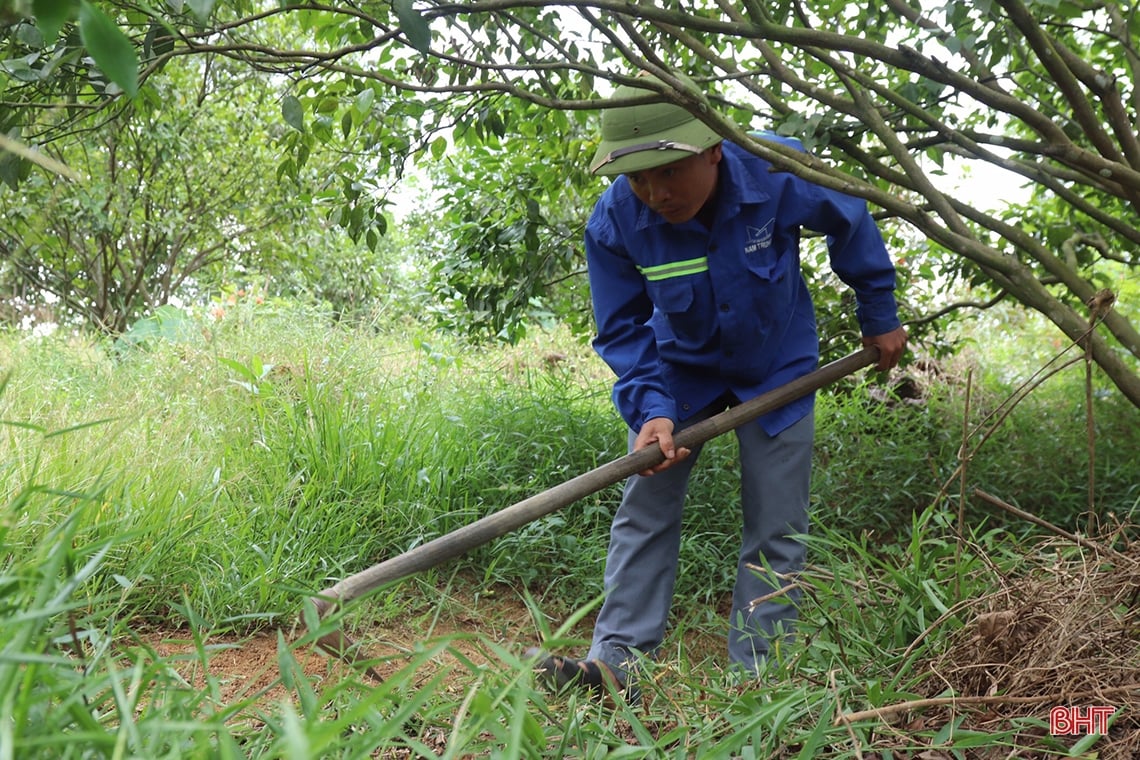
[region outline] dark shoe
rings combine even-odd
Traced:
[[[641,700],[640,690],[634,685],[627,684],[623,678],[619,677],[611,667],[601,660],[581,660],[550,655],[537,649],[529,649],[525,655],[529,658],[536,658],[535,673],[552,691],[559,692],[569,688],[582,689],[594,696],[604,698],[616,693],[624,698],[629,704],[639,704]]]

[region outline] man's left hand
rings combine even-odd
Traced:
[[[879,370],[887,370],[896,366],[900,360],[905,349],[908,335],[904,328],[900,326],[891,332],[876,336],[864,336],[861,341],[865,347],[878,346],[880,354],[879,361],[875,368]]]

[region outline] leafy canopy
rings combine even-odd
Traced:
[[[357,236],[382,231],[382,221],[360,202],[368,187],[360,181],[385,165],[400,168],[407,156],[449,156],[448,145],[494,113],[528,112],[517,103],[568,113],[596,110],[601,81],[628,82],[638,69],[654,71],[667,82],[658,95],[687,107],[719,131],[787,171],[868,199],[901,239],[918,240],[918,260],[936,279],[959,278],[977,292],[974,301],[1010,298],[1042,313],[1072,340],[1082,340],[1090,326],[1090,302],[1104,326],[1088,339],[1090,355],[1125,395],[1140,405],[1140,337],[1130,303],[1106,310],[1106,294],[1135,273],[1140,232],[1135,209],[1140,192],[1136,34],[1140,26],[1134,7],[1118,2],[995,0],[933,4],[893,0],[869,7],[819,0],[807,3],[697,0],[662,6],[603,0],[569,3],[502,0],[337,3],[306,5],[242,2],[172,4],[156,9],[113,0],[96,5],[133,44],[141,86],[174,57],[224,57],[291,81],[293,97],[282,102],[282,117],[296,134],[281,165],[284,176],[303,168],[317,146],[340,141],[358,152],[349,163],[332,162],[328,175],[341,178],[339,221]],[[113,37],[105,24],[92,25],[84,3],[45,4],[16,17],[5,42],[2,126],[35,146],[51,139],[78,111],[112,107],[131,89],[122,45],[81,51],[85,12],[90,36]],[[1026,189],[1028,200],[988,209],[953,188],[947,176],[963,164],[986,164]],[[757,126],[799,136],[814,150],[812,156],[799,156],[747,136]],[[524,308],[524,301],[493,294],[481,299],[493,310]],[[524,203],[513,220],[492,220],[492,230],[539,218]],[[496,139],[511,147],[523,129],[507,118]],[[496,268],[503,256],[533,255],[532,245],[495,248]],[[555,135],[558,123],[536,109],[531,115]],[[700,84],[695,90],[671,75],[684,70]],[[62,108],[63,117],[42,118],[44,103]],[[367,154],[374,164],[363,168],[357,156]],[[507,264],[507,278],[526,267]]]

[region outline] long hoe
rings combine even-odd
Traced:
[[[626,455],[385,561],[344,579],[312,599],[321,618],[329,615],[337,605],[346,603],[381,586],[437,566],[643,470],[650,469],[665,459],[659,447],[650,447]],[[832,383],[878,361],[879,353],[877,347],[867,347],[825,365],[788,383],[680,431],[674,438],[677,447],[692,448]],[[358,665],[366,659],[357,645],[338,628],[318,638],[316,644],[324,651],[350,664]],[[373,669],[365,667],[367,674],[381,681]]]

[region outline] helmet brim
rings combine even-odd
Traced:
[[[653,134],[638,135],[630,139],[620,140],[602,140],[589,169],[594,175],[609,176],[641,171],[665,165],[701,152],[719,142],[722,138],[708,126],[694,117],[691,121]]]

